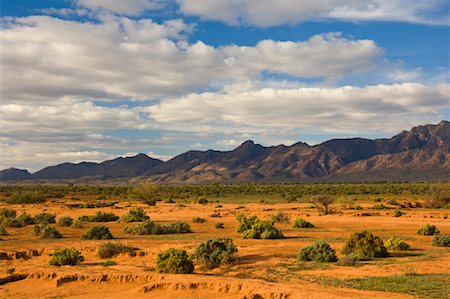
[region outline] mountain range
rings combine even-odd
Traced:
[[[442,120],[439,124],[418,126],[387,139],[365,139],[361,138],[333,139],[314,146],[299,142],[289,146],[282,145],[265,147],[252,141],[246,141],[232,151],[218,151],[214,150],[200,151],[189,151],[177,156],[166,162],[140,154],[133,157],[118,158],[100,163],[84,162],[76,164],[66,163],[47,167],[32,174],[26,170],[13,168],[0,171],[0,181],[59,181],[82,182],[112,180],[147,179],[161,183],[247,182],[311,182],[315,181],[332,182],[352,182],[450,180],[450,122]]]

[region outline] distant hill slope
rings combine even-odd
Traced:
[[[373,140],[359,138],[335,139],[313,146],[301,142],[288,146],[284,145],[265,147],[248,140],[232,151],[188,151],[166,162],[150,158],[143,154],[133,157],[117,159],[100,163],[62,164],[45,168],[31,175],[2,176],[2,180],[43,179],[74,179],[86,177],[115,178],[147,177],[156,182],[169,183],[197,183],[217,181],[230,182],[250,182],[254,181],[275,182],[284,181],[288,182],[305,181],[316,179],[335,181],[373,181],[396,180],[450,180],[450,122],[442,120],[439,124],[414,127],[409,131],[404,131],[388,139],[377,139]]]

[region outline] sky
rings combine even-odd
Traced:
[[[177,0],[8,0],[1,3],[0,88],[0,169],[12,167],[28,169],[31,173],[47,166],[65,162],[100,161],[143,153],[155,158],[167,160],[188,150],[230,150],[249,139],[266,146],[282,144],[290,145],[300,141],[313,145],[334,138],[362,137],[367,138],[387,138],[415,126],[449,120],[450,81],[449,76],[449,33],[450,9],[448,0],[412,0]]]

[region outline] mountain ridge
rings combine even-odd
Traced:
[[[207,150],[203,151],[190,150],[165,162],[140,154],[134,157],[118,158],[99,163],[83,162],[77,164],[67,163],[47,167],[32,174],[14,168],[0,171],[0,181],[45,180],[75,180],[89,177],[102,180],[141,177],[162,183],[197,183],[217,181],[230,182],[275,181],[288,182],[314,179],[337,180],[341,179],[359,181],[362,177],[371,180],[400,180],[404,178],[411,180],[442,179],[446,180],[450,179],[450,122],[444,120],[435,125],[426,125],[414,127],[408,131],[403,131],[391,138],[375,139],[355,138],[333,139],[311,146],[300,141],[290,146],[281,145],[266,147],[249,140],[244,142],[234,150],[228,151]]]

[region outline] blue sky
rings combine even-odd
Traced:
[[[63,0],[21,1],[2,1],[2,38],[1,123],[2,131],[0,168],[17,167],[35,171],[45,166],[63,162],[98,161],[142,152],[164,160],[191,149],[209,149],[230,150],[249,138],[264,145],[290,144],[300,141],[316,144],[332,138],[354,137],[383,138],[417,125],[449,120],[449,1],[375,0],[361,2],[350,0],[172,0]]]

